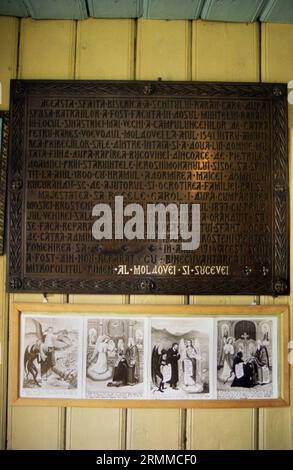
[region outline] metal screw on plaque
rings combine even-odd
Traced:
[[[251,273],[252,269],[252,268],[248,266],[244,266],[243,271],[246,275],[249,275]]]
[[[277,97],[278,97],[282,95],[282,90],[279,88],[277,87],[273,89],[273,95]]]
[[[154,93],[155,89],[154,85],[150,84],[147,84],[143,86],[143,94],[146,95],[150,95]]]
[[[10,280],[10,287],[13,289],[20,289],[22,286],[22,281],[18,278],[14,278]]]
[[[275,186],[275,192],[284,192],[285,190],[284,186],[281,184],[277,183]]]
[[[149,280],[145,280],[140,283],[140,286],[142,290],[147,291],[152,290],[155,286],[153,282],[154,281]]]
[[[280,279],[276,281],[274,285],[274,289],[277,294],[281,294],[285,292],[286,292],[287,288],[287,284],[285,280]]]
[[[19,178],[15,178],[12,182],[12,189],[13,191],[17,191],[21,189],[23,185],[23,183],[21,179]]]
[[[20,95],[21,94],[25,91],[25,88],[23,83],[19,81],[16,82],[15,90],[16,94]]]
[[[269,268],[263,265],[261,268],[261,273],[264,275],[262,276],[266,276],[269,272]]]

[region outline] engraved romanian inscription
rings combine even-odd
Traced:
[[[11,291],[72,292],[168,293],[285,294],[289,288],[288,243],[288,189],[286,88],[279,84],[280,95],[274,94],[277,85],[192,83],[13,81],[10,175],[10,214],[9,285]],[[152,93],[144,93],[149,85]]]

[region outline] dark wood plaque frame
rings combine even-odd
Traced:
[[[4,254],[3,253],[4,247],[4,237],[5,219],[6,197],[7,170],[8,150],[9,121],[9,113],[5,111],[0,111],[0,118],[2,121],[2,132],[0,132],[0,255]]]
[[[231,83],[187,82],[103,81],[83,81],[13,80],[11,91],[11,113],[9,188],[9,254],[8,287],[9,291],[93,293],[91,294],[112,293],[192,294],[225,295],[233,294],[256,295],[285,295],[289,293],[289,206],[288,183],[288,160],[287,87],[281,84]],[[270,230],[272,241],[270,264],[272,268],[268,271],[265,266],[259,266],[257,274],[252,274],[249,264],[242,267],[241,275],[225,277],[211,277],[207,276],[193,277],[138,275],[129,277],[105,276],[89,279],[85,276],[68,275],[65,279],[60,276],[31,276],[24,273],[25,259],[26,221],[26,179],[27,175],[26,160],[26,132],[28,100],[32,96],[44,98],[57,95],[72,99],[79,97],[95,98],[144,97],[170,97],[182,98],[196,97],[210,100],[214,98],[233,99],[266,99],[270,104],[270,116],[271,128],[270,149],[271,193],[271,219]],[[152,242],[148,248],[151,253],[156,242]],[[125,243],[120,249],[122,254],[125,247]]]

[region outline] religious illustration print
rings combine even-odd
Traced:
[[[81,318],[76,316],[48,315],[36,315],[26,314],[21,317],[20,375],[20,397],[26,397],[59,398],[80,398],[82,389],[82,355],[83,323]]]
[[[109,317],[88,317],[86,322],[85,335],[85,355],[84,360],[85,382],[85,398],[102,399],[140,399],[144,398],[146,389],[145,372],[145,320],[141,318]]]
[[[277,318],[273,317],[259,318],[251,318],[235,317],[227,319],[219,319],[217,322],[217,399],[252,399],[277,398]]]
[[[151,339],[149,364],[150,372],[150,398],[160,400],[193,399],[206,399],[211,397],[212,387],[212,364],[213,322],[212,318],[151,318]]]

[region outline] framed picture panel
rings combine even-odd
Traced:
[[[287,357],[288,333],[288,306],[239,306],[99,305],[14,304],[11,318],[10,369],[11,386],[13,403],[17,405],[131,407],[261,407],[288,405],[289,401],[289,369]]]

